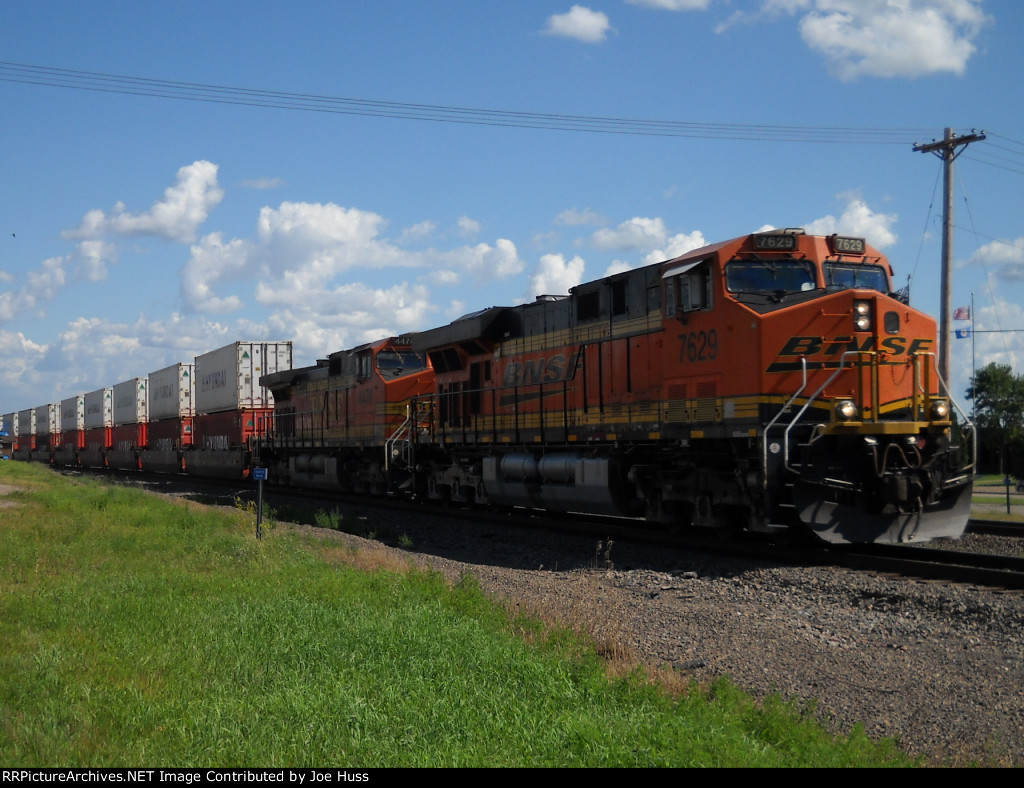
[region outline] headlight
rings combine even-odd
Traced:
[[[841,400],[835,404],[835,413],[838,419],[842,421],[851,421],[857,417],[858,411],[855,403],[851,400]]]
[[[933,400],[930,408],[930,412],[932,420],[943,421],[948,419],[950,412],[949,403],[945,400]]]
[[[856,331],[867,331],[871,330],[872,324],[872,311],[871,302],[859,300],[854,302],[854,322]]]

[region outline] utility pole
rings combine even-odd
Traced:
[[[938,369],[946,395],[950,395],[948,387],[950,363],[952,296],[953,196],[953,162],[966,146],[973,142],[984,140],[987,136],[982,132],[956,137],[952,128],[946,128],[943,140],[925,144],[915,144],[913,148],[914,152],[933,152],[944,161],[944,200],[943,223],[940,320],[939,331],[939,350]]]

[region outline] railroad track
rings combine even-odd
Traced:
[[[852,569],[926,580],[965,584],[1012,591],[1024,591],[1024,558],[947,550],[932,547],[872,545],[862,546],[780,546],[754,534],[735,539],[722,539],[702,530],[692,530],[674,534],[651,528],[649,524],[615,517],[597,518],[590,516],[554,515],[523,510],[501,512],[445,506],[414,506],[406,501],[385,498],[345,497],[338,494],[269,487],[265,492],[269,506],[283,498],[307,501],[311,511],[318,508],[347,507],[402,509],[416,513],[485,522],[532,530],[546,530],[660,545],[675,550],[697,550],[743,557],[804,564],[841,566]],[[130,474],[116,474],[123,481],[133,482],[156,492],[168,492],[170,487],[188,487],[191,491],[189,496],[229,505],[236,498],[248,499],[255,496],[255,483]],[[1024,537],[1024,524],[972,519],[971,531]]]
[[[968,525],[968,532],[988,534],[1013,537],[1024,537],[1024,522],[1019,522],[977,518],[971,518]]]
[[[974,585],[1011,591],[1024,591],[1024,559],[1018,557],[945,550],[934,548],[873,545],[839,552],[834,556],[837,564],[860,570],[892,573],[907,577],[916,577],[926,580]]]

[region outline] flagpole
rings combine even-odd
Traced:
[[[976,423],[976,403],[977,399],[976,384],[976,369],[975,346],[975,332],[973,329],[973,321],[975,316],[974,303],[974,294],[972,291],[971,298],[971,329],[972,351],[972,374],[971,385],[975,395],[972,399],[972,423]]]

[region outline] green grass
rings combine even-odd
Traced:
[[[725,682],[671,696],[639,674],[611,680],[593,649],[567,633],[549,631],[537,622],[516,621],[483,596],[470,577],[452,587],[438,575],[405,568],[365,570],[354,551],[265,524],[263,541],[256,542],[251,514],[172,502],[100,481],[62,478],[38,466],[2,463],[0,483],[19,487],[0,514],[0,754],[0,762],[9,767],[58,766],[870,766],[908,764],[891,742],[871,743],[860,730],[839,739],[825,733],[806,715],[774,698],[759,705]]]

